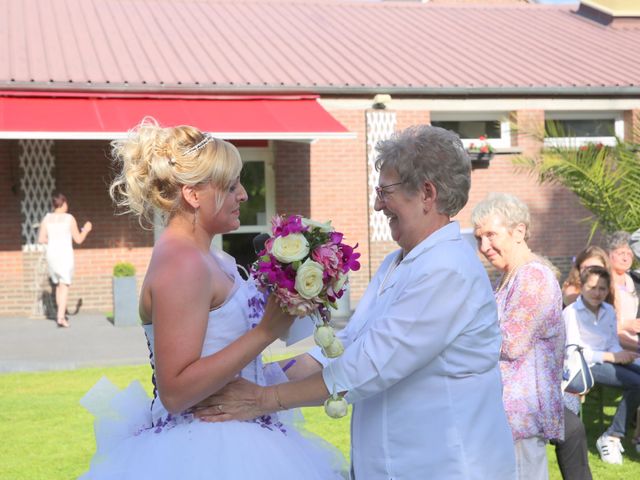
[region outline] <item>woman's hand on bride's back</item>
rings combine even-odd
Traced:
[[[257,328],[262,328],[266,330],[271,337],[276,338],[280,337],[286,334],[296,317],[293,316],[288,313],[283,311],[279,305],[274,295],[270,295],[268,299],[262,319]]]
[[[204,421],[211,422],[218,422],[232,420],[249,420],[260,416],[266,413],[264,405],[265,401],[263,397],[265,393],[263,388],[240,377],[232,381],[216,393],[196,404],[191,410],[196,417]]]

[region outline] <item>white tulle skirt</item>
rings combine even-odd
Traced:
[[[81,399],[81,404],[95,415],[96,453],[91,462],[90,469],[81,479],[141,480],[146,479],[220,479],[241,480],[262,479],[285,480],[342,480],[346,477],[344,459],[336,449],[320,438],[295,428],[293,419],[284,419],[281,415],[250,422],[205,423],[186,415],[168,418],[152,427],[149,398],[138,381],[120,391],[104,377]]]

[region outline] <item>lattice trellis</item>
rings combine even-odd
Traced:
[[[387,139],[392,135],[395,130],[397,122],[395,112],[388,112],[380,110],[366,112],[367,128],[367,147],[368,169],[369,201],[371,241],[392,241],[392,239],[387,219],[382,213],[374,211],[375,195],[375,187],[378,185],[379,175],[375,168],[376,153],[375,146],[379,140]]]
[[[39,249],[37,242],[38,226],[45,214],[50,211],[51,196],[55,188],[55,179],[54,175],[55,163],[55,158],[53,154],[53,140],[37,140],[25,139],[19,141],[20,148],[19,161],[21,172],[20,185],[23,196],[21,203],[22,220],[22,239],[24,251],[34,251]]]

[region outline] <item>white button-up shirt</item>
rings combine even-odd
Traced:
[[[461,236],[458,223],[452,222],[429,236],[402,258],[399,250],[385,259],[368,287],[348,325],[339,335],[347,348],[342,356],[329,363],[317,349],[309,352],[324,365],[323,377],[329,391],[347,391],[346,399],[353,404],[351,448],[352,470],[357,480],[474,479],[508,480],[515,477],[515,460],[512,437],[502,403],[502,386],[498,363],[501,341],[496,306],[489,279],[475,252]]]
[[[574,344],[582,346],[585,359],[590,365],[604,363],[603,356],[605,352],[622,352],[617,333],[617,322],[615,310],[610,304],[603,302],[598,309],[597,315],[587,308],[580,295],[577,300],[565,308],[563,312],[563,317],[565,324],[567,345]]]

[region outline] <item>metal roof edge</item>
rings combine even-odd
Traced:
[[[640,85],[618,86],[578,86],[574,87],[556,86],[498,86],[476,87],[452,86],[415,87],[379,86],[281,86],[220,86],[215,88],[200,86],[162,86],[154,89],[152,85],[136,86],[107,84],[101,85],[93,84],[89,87],[82,88],[77,85],[67,86],[44,84],[9,84],[0,82],[0,91],[19,93],[39,92],[39,94],[67,93],[71,92],[88,95],[107,95],[128,94],[148,96],[161,95],[206,95],[210,96],[235,95],[270,96],[277,95],[330,95],[334,96],[361,95],[373,95],[383,93],[400,96],[548,96],[607,96],[611,97],[630,96],[640,96]]]

